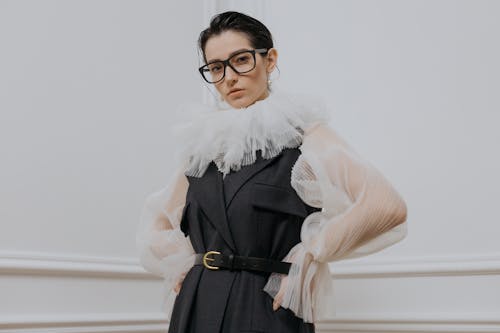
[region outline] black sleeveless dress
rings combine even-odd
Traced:
[[[300,230],[305,217],[311,213],[320,209],[309,206],[302,201],[290,184],[292,167],[301,153],[298,148],[286,148],[278,155],[269,159],[263,159],[259,149],[255,163],[243,167],[236,172],[232,171],[223,178],[213,161],[201,178],[187,176],[189,184],[180,226],[183,233],[189,237],[196,253],[214,250],[226,254],[261,257],[280,260],[300,241]],[[225,333],[248,332],[273,333],[314,333],[315,328],[313,323],[305,323],[290,310],[282,307],[275,311],[272,308],[273,298],[263,290],[270,273],[244,270],[210,270],[201,265],[195,265],[186,274],[180,291],[175,300],[168,333]]]

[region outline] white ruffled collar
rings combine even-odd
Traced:
[[[176,141],[180,145],[177,157],[181,159],[186,167],[185,175],[195,177],[201,177],[205,172],[212,160],[224,176],[232,171],[237,171],[243,166],[255,163],[257,150],[261,150],[262,157],[266,159],[276,156],[285,148],[294,148],[300,146],[304,131],[309,126],[316,122],[328,122],[330,115],[322,98],[306,94],[285,92],[278,88],[273,88],[268,97],[245,108],[237,109],[231,107],[226,102],[224,107],[211,106],[203,104],[188,104],[181,106],[183,115],[191,115],[191,119],[183,121],[172,128]]]

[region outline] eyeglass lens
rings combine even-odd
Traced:
[[[253,56],[252,52],[243,52],[233,56],[229,58],[229,62],[236,71],[241,74],[249,71],[253,69],[255,65],[255,59]],[[221,61],[219,61],[206,65],[202,72],[206,80],[210,82],[216,82],[222,79],[224,75],[224,63]]]

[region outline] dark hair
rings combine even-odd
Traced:
[[[258,20],[245,14],[234,11],[226,11],[212,17],[209,27],[201,32],[198,41],[198,46],[202,53],[204,61],[206,62],[205,47],[207,42],[210,37],[218,35],[225,31],[232,30],[246,34],[252,47],[255,48],[273,48],[273,41],[271,33],[265,25]]]

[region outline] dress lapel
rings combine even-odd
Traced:
[[[233,251],[236,251],[233,239],[229,229],[226,212],[222,178],[222,174],[217,169],[215,164],[212,161],[202,177],[190,177],[190,186],[194,187],[193,192],[199,204],[213,226],[216,229],[227,244]]]

